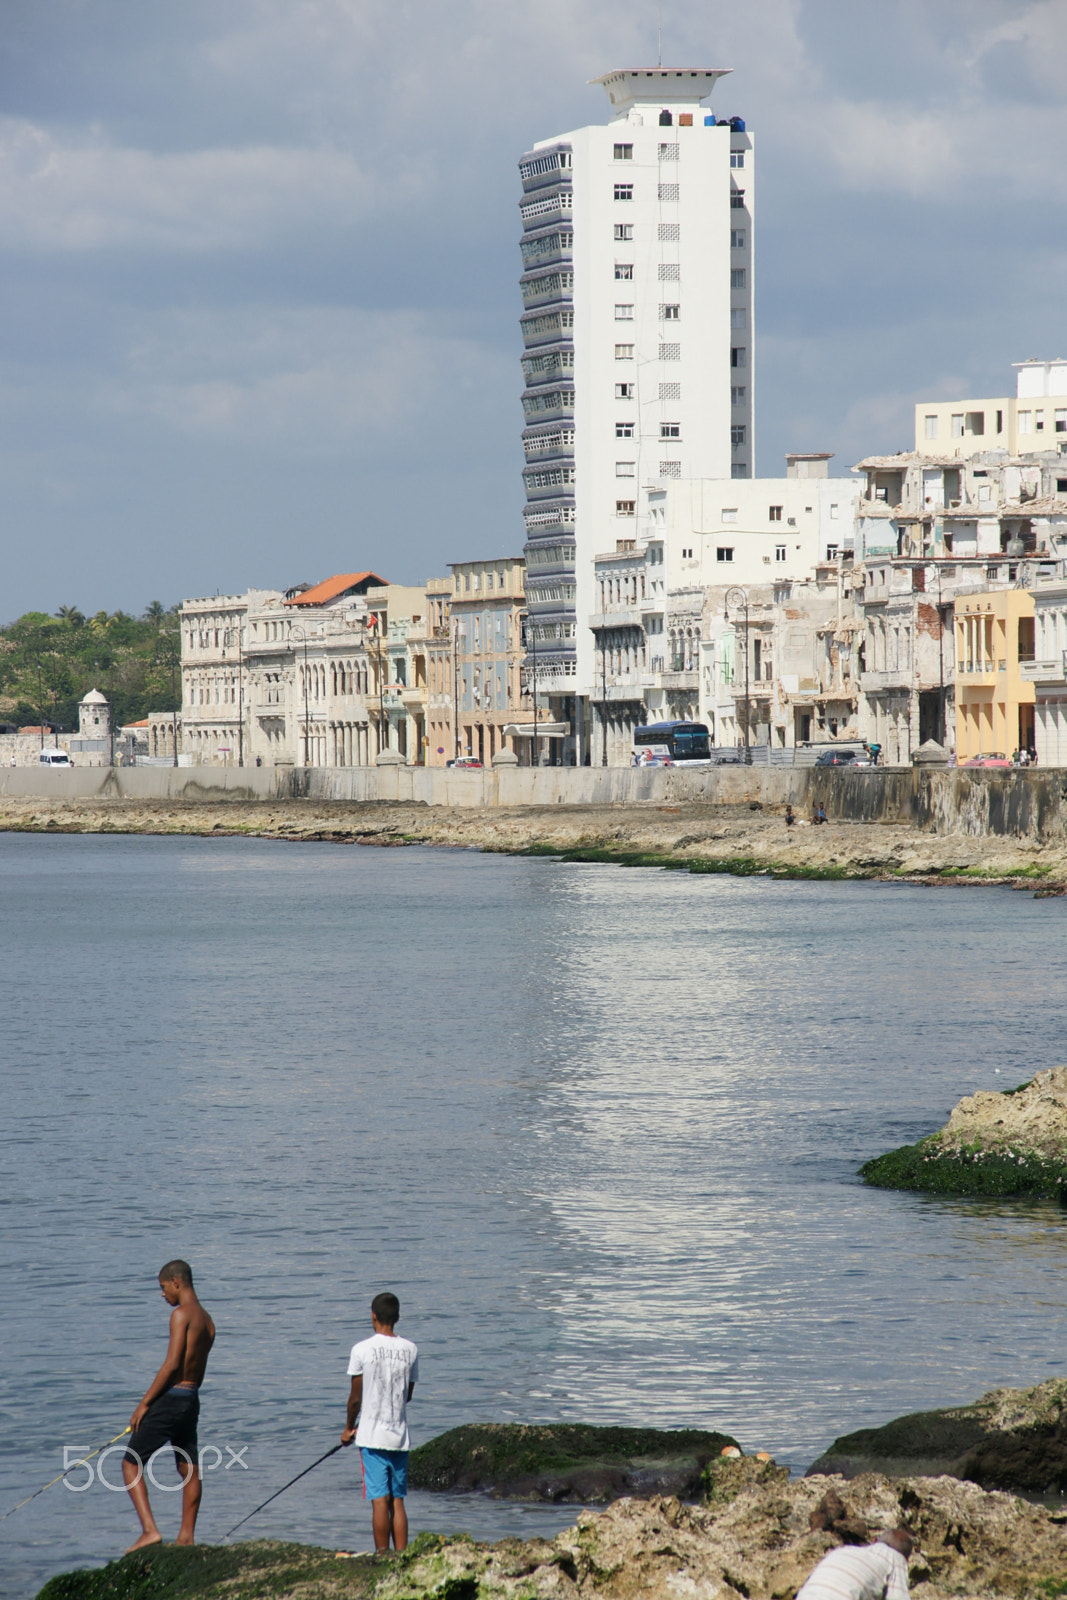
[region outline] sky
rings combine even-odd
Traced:
[[[148,602],[316,581],[334,572],[372,568],[396,582],[422,582],[456,560],[522,553],[518,158],[535,140],[606,119],[607,98],[587,81],[611,68],[656,63],[656,0],[1,0],[0,30],[0,621],[66,604],[139,613]],[[778,476],[786,450],[832,450],[842,472],[867,453],[908,447],[915,400],[1012,393],[1014,360],[1067,355],[1066,3],[1047,0],[662,0],[664,65],[733,68],[710,101],[717,114],[743,114],[756,142],[755,294],[756,472]]]

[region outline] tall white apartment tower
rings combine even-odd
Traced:
[[[635,536],[642,491],[672,478],[753,476],[753,145],[742,118],[720,119],[702,104],[728,69],[613,71],[598,79],[612,104],[610,121],[540,142],[521,161],[525,492],[529,672],[535,654],[539,697],[547,696],[557,719],[571,722],[572,739],[556,753],[582,762],[588,750],[586,702],[594,689],[593,557]]]

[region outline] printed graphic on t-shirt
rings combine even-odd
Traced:
[[[408,1386],[418,1380],[418,1351],[413,1343],[402,1338],[376,1334],[352,1347],[348,1370],[349,1375],[362,1374],[363,1392],[356,1438],[357,1446],[383,1450],[408,1450],[410,1442],[406,1413]]]

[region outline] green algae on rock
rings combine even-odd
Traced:
[[[736,1441],[726,1434],[697,1430],[665,1430],[568,1424],[532,1425],[508,1424],[471,1424],[450,1430],[410,1453],[409,1482],[413,1488],[455,1492],[483,1491],[496,1496],[538,1501],[604,1503],[623,1495],[679,1494],[683,1496],[699,1492],[702,1468],[726,1446],[736,1446]]]
[[[872,1471],[892,1476],[947,1474],[992,1489],[1058,1494],[1067,1490],[1067,1380],[1050,1380],[1026,1390],[993,1390],[971,1405],[905,1415],[879,1428],[864,1429],[838,1438],[810,1468],[809,1474],[838,1474],[849,1478]]]
[[[878,1187],[963,1196],[1067,1197],[1067,1068],[1058,1067],[1037,1073],[1030,1082],[1004,1092],[981,1091],[960,1100],[944,1128],[913,1145],[903,1147],[866,1162],[859,1170],[864,1182]]]

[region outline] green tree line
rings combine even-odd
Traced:
[[[0,630],[0,722],[22,726],[46,722],[66,731],[78,730],[78,703],[90,689],[97,688],[110,701],[113,727],[143,719],[149,712],[179,710],[181,693],[179,609],[153,600],[139,619],[120,611],[87,617],[75,606],[63,606],[55,616],[31,611]]]

